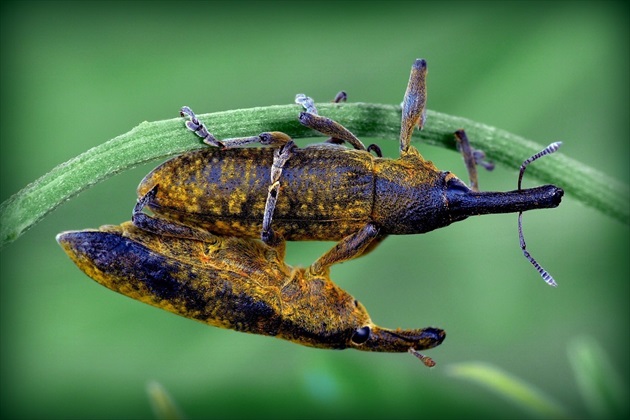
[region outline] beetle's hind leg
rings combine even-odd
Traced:
[[[305,111],[301,112],[299,116],[299,122],[304,125],[321,133],[331,137],[331,143],[340,143],[347,142],[353,146],[356,150],[366,150],[366,148],[360,140],[351,132],[346,128],[334,120],[319,115],[314,103],[313,99],[303,94],[297,94],[294,102],[304,107]],[[334,102],[338,102],[345,101],[346,96],[345,92],[339,92],[335,98]]]
[[[180,111],[180,115],[183,117],[189,117],[189,119],[185,124],[187,128],[201,138],[203,142],[209,145],[217,147],[224,147],[223,143],[219,141],[208,131],[206,126],[201,122],[197,118],[194,112],[187,106],[183,106]]]
[[[480,165],[490,171],[494,169],[494,163],[485,161],[485,154],[483,151],[475,149],[471,147],[464,129],[460,129],[455,132],[455,140],[456,138],[458,148],[463,156],[464,162],[468,172],[470,180],[470,188],[474,191],[479,191],[478,177],[476,165]]]
[[[200,122],[190,107],[185,106],[180,109],[180,116],[190,118],[185,124],[188,129],[193,132],[199,137],[202,138],[203,142],[211,146],[218,147],[225,149],[236,148],[250,144],[257,143],[268,146],[277,147],[281,147],[291,141],[290,135],[280,132],[264,132],[256,136],[237,138],[231,138],[218,141],[214,136],[201,121]]]

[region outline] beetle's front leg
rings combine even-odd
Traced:
[[[366,148],[360,140],[351,132],[346,128],[337,122],[333,120],[319,115],[314,103],[313,99],[303,94],[297,94],[295,100],[296,103],[304,107],[305,111],[300,113],[299,122],[306,126],[330,137],[334,140],[336,139],[347,142],[353,146],[356,150],[366,150]],[[345,97],[345,92],[340,92],[335,99],[335,102],[343,101]]]
[[[329,269],[332,265],[340,262],[347,261],[362,255],[367,251],[371,251],[374,247],[370,247],[371,243],[378,237],[379,229],[374,223],[368,223],[356,233],[349,235],[336,244],[335,246],[312,264],[309,270],[313,275],[327,275]]]

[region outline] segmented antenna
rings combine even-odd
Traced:
[[[408,352],[420,360],[425,366],[429,367],[433,367],[437,364],[436,363],[433,359],[420,353],[416,350],[414,348],[410,348],[409,347]]]
[[[522,229],[522,212],[519,212],[518,219],[518,224],[519,240],[521,248],[525,257],[536,269],[547,284],[555,287],[558,285],[553,278],[531,255],[526,249],[526,245]],[[523,175],[527,166],[534,161],[546,155],[553,153],[558,150],[562,143],[563,142],[554,142],[538,153],[527,159],[521,164],[518,180],[518,189],[520,192]]]
[[[546,155],[556,152],[562,144],[562,142],[554,142],[538,153],[525,160],[520,167],[520,171],[518,179],[518,190],[521,191],[521,183],[523,176],[525,170],[528,165],[534,161]]]

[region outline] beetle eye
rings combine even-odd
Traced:
[[[364,326],[366,327],[359,328],[355,331],[351,338],[352,342],[356,344],[361,344],[365,343],[368,339],[370,335],[370,327],[368,326]]]

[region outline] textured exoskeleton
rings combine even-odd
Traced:
[[[413,65],[402,108],[402,121],[399,159],[374,157],[353,134],[336,122],[318,115],[311,98],[300,95],[295,100],[306,109],[299,115],[300,122],[331,137],[332,142],[300,148],[284,133],[270,132],[243,139],[216,140],[186,106],[182,113],[190,118],[186,126],[214,147],[183,154],[166,162],[148,174],[138,187],[138,196],[150,195],[147,204],[156,217],[135,213],[132,220],[138,226],[151,231],[197,236],[192,231],[201,229],[215,234],[244,237],[261,237],[268,245],[281,238],[294,241],[309,240],[332,240],[340,242],[309,267],[313,273],[325,274],[331,265],[367,253],[388,235],[425,233],[475,215],[516,212],[559,206],[564,190],[552,185],[506,192],[478,192],[474,159],[470,148],[462,147],[473,187],[468,187],[451,172],[439,170],[410,144],[413,130],[424,125],[427,63],[419,58]],[[255,142],[273,147],[243,148],[239,146]],[[457,131],[456,138],[468,145],[463,131]],[[346,141],[353,149],[335,143]]]
[[[445,339],[445,332],[437,327],[408,330],[379,328],[371,320],[365,308],[349,294],[334,284],[328,276],[311,274],[308,270],[288,266],[284,261],[284,242],[280,242],[272,247],[253,239],[209,235],[203,241],[149,233],[128,223],[104,226],[97,230],[69,231],[58,235],[56,239],[78,267],[94,280],[108,288],[127,296],[185,317],[218,327],[281,338],[307,346],[334,349],[354,348],[360,350],[379,352],[411,352],[429,366],[434,364],[431,359],[420,354],[418,350],[429,349],[439,345]]]

